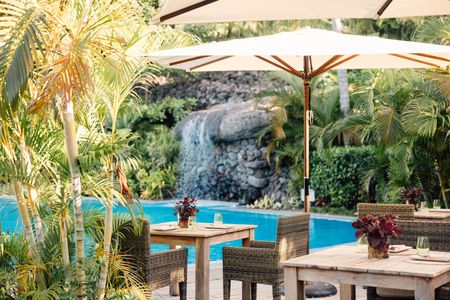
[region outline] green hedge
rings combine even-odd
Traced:
[[[312,187],[315,191],[315,196],[316,200],[321,199],[332,207],[344,207],[348,209],[354,209],[357,203],[363,200],[365,196],[362,179],[369,168],[372,160],[373,153],[370,147],[336,147],[319,151],[314,151],[312,155],[311,166],[311,181]]]

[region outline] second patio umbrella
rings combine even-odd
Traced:
[[[274,35],[212,43],[151,53],[147,55],[152,61],[167,67],[182,69],[195,72],[208,71],[268,70],[283,70],[304,80],[304,169],[305,211],[309,211],[309,126],[312,120],[312,114],[310,110],[310,80],[320,74],[333,69],[401,68],[445,68],[450,62],[450,47],[437,45],[386,39],[375,37],[351,35],[316,29],[304,29],[299,31],[280,33]]]
[[[450,15],[450,1],[446,0],[330,0],[279,0],[275,1],[271,0],[166,0],[153,20],[155,23],[170,24],[197,23],[222,22],[261,20],[313,19],[334,18],[385,18],[440,15]]]

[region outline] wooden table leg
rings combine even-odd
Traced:
[[[429,299],[435,299],[435,290],[430,283],[424,280],[417,280],[415,294],[415,298],[416,300]]]
[[[299,281],[297,277],[297,268],[293,267],[285,267],[284,270],[285,295],[285,300],[305,300],[305,285],[304,281]]]
[[[210,260],[210,246],[208,241],[201,238],[196,238],[196,264],[195,299],[198,300],[205,300],[209,299],[209,282]]]
[[[343,300],[355,300],[356,298],[356,290],[354,285],[346,284],[340,284],[340,299]]]
[[[171,296],[179,296],[180,291],[179,290],[179,285],[176,283],[171,283],[169,287],[169,292]],[[171,244],[169,245],[169,249],[176,249],[180,247],[180,246],[175,245]]]
[[[242,299],[245,300],[250,300],[251,294],[251,283],[249,282],[242,282]],[[249,247],[250,245],[250,241],[254,240],[254,230],[252,229],[250,230],[249,231],[249,235],[247,238],[243,239],[242,240],[242,247]]]

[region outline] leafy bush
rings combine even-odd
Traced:
[[[187,99],[179,99],[168,97],[160,101],[147,105],[141,106],[141,114],[137,116],[133,115],[129,125],[140,137],[133,142],[133,146],[137,149],[141,157],[138,168],[129,173],[130,183],[132,188],[141,198],[150,199],[160,199],[173,196],[176,184],[176,176],[179,148],[179,143],[173,138],[172,131],[172,127],[189,113],[192,107],[196,104],[196,100],[191,98]]]
[[[332,207],[344,207],[348,209],[353,209],[358,202],[364,198],[365,194],[362,187],[362,179],[369,168],[371,163],[372,151],[370,147],[343,147],[341,148],[332,148],[320,151],[313,152],[311,164],[311,177],[312,187],[315,191],[316,199],[322,200]]]
[[[275,194],[274,193],[270,193],[265,195],[261,198],[257,200],[252,204],[248,204],[247,206],[248,208],[259,209],[271,209],[278,210],[282,209],[287,210],[294,209],[298,209],[302,203],[300,203],[298,198],[296,197],[286,197],[282,199],[281,198],[281,202],[276,200]]]
[[[279,209],[283,208],[281,202],[277,202],[274,194],[266,194],[261,198],[257,200],[252,204],[247,205],[247,207],[255,209]]]

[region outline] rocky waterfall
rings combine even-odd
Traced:
[[[269,110],[271,99],[266,98],[260,101],[253,100],[241,103],[230,103],[213,106],[205,110],[194,112],[178,123],[175,129],[175,138],[181,142],[178,189],[179,196],[192,195],[198,198],[218,200],[237,201],[243,204],[249,203],[268,193],[273,193],[275,197],[281,199],[286,187],[286,174],[276,174],[264,156],[265,146],[264,141],[258,144],[259,132],[271,122],[273,117]]]

